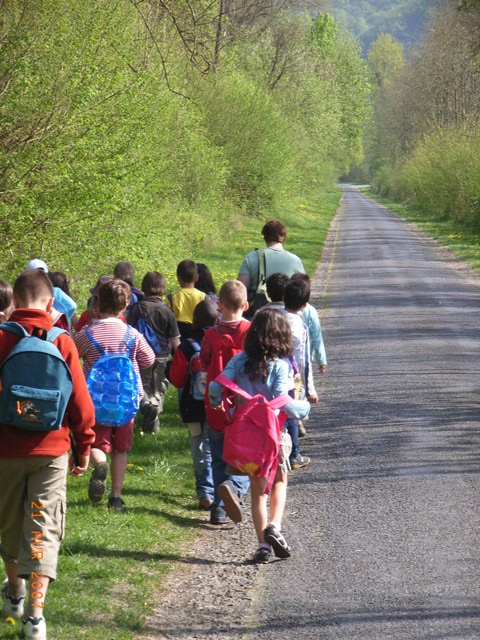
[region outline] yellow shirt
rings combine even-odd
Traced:
[[[206,297],[204,293],[195,288],[183,288],[172,294],[172,300],[168,299],[168,303],[175,315],[177,322],[192,324],[193,320],[193,313],[196,305]]]

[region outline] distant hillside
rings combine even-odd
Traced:
[[[420,39],[429,15],[437,4],[439,0],[329,0],[329,11],[353,33],[359,38],[363,51],[367,51],[373,41],[383,32],[389,33],[401,42],[407,49],[413,46]]]

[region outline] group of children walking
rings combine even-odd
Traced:
[[[290,557],[290,548],[282,532],[288,471],[310,464],[299,448],[299,422],[307,419],[311,405],[319,400],[313,384],[312,361],[323,374],[327,366],[317,311],[309,306],[310,280],[302,273],[289,278],[280,272],[267,277],[266,288],[269,302],[248,321],[244,316],[248,308],[246,287],[238,280],[225,281],[217,296],[208,267],[185,259],[176,267],[179,289],[162,301],[167,287],[164,275],[155,271],[145,274],[139,290],[133,284],[134,269],[130,262],[118,263],[112,276],[101,276],[93,287],[86,311],[78,318],[66,282],[63,287],[53,286],[45,262],[34,259],[11,286],[0,281],[0,320],[9,324],[0,325],[0,373],[2,380],[7,357],[23,339],[16,327],[23,326],[27,334],[51,341],[70,370],[72,385],[65,402],[66,408],[53,427],[39,429],[38,405],[47,391],[29,390],[23,404],[17,400],[17,408],[29,404],[30,414],[22,430],[1,407],[8,389],[0,390],[0,548],[7,574],[2,590],[4,615],[21,619],[26,638],[47,638],[43,609],[48,583],[55,580],[59,543],[62,538],[67,470],[79,477],[92,465],[88,488],[89,500],[99,504],[106,494],[109,471],[112,477],[107,507],[121,512],[125,507],[121,493],[134,433],[134,414],[141,413],[140,428],[146,433],[159,431],[164,398],[169,382],[178,389],[179,417],[188,428],[199,508],[208,511],[212,526],[243,520],[243,498],[250,487],[252,517],[259,543],[252,559],[260,564],[268,561],[272,553],[281,558]],[[236,408],[245,403],[248,396],[262,396],[267,402],[282,397],[280,410],[287,419],[283,427],[279,421],[275,464],[264,473],[249,472],[225,462],[222,454]],[[97,398],[94,389],[101,371],[107,381]],[[42,553],[32,554],[32,540],[42,541]],[[124,361],[130,361],[132,384],[127,384]],[[112,410],[112,420],[97,418],[102,410]],[[242,394],[227,389],[235,382]],[[268,491],[270,495],[270,519],[267,510]],[[29,513],[35,504],[38,514]]]

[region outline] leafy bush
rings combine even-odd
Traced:
[[[238,70],[205,82],[202,88],[202,98],[205,111],[205,125],[214,144],[222,150],[229,167],[228,185],[231,195],[252,213],[258,213],[275,205],[276,200],[281,194],[289,175],[289,159],[292,153],[286,133],[288,124],[266,89]]]
[[[402,173],[402,178],[410,200],[416,205],[466,224],[476,226],[480,226],[480,132],[464,123],[461,125],[440,130],[426,137],[424,141],[417,145],[411,157],[406,163]]]

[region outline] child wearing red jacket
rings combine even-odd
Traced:
[[[53,341],[65,360],[71,373],[73,388],[61,428],[54,431],[28,431],[6,424],[0,424],[0,548],[7,575],[2,589],[3,615],[22,619],[24,638],[46,639],[46,624],[43,616],[46,592],[49,582],[55,580],[60,542],[63,536],[66,507],[66,478],[68,467],[73,476],[82,476],[88,467],[91,444],[94,440],[94,410],[73,340],[64,332]],[[54,328],[50,314],[54,301],[52,287],[47,275],[41,270],[28,270],[21,273],[14,284],[13,296],[16,309],[9,320],[19,323],[31,334],[35,328],[49,330]],[[3,362],[20,338],[0,329],[0,362]],[[70,429],[76,444],[76,460],[67,458],[70,447]],[[28,580],[28,606],[24,609],[26,590],[25,580]]]
[[[208,298],[196,304],[193,314],[193,333],[191,337],[182,342],[175,352],[172,360],[167,364],[167,376],[169,380],[179,390],[179,405],[182,422],[188,427],[193,463],[193,468],[196,481],[196,490],[200,509],[209,511],[214,495],[210,446],[208,436],[204,400],[195,398],[193,387],[195,383],[193,376],[203,374],[198,369],[196,374],[192,371],[196,361],[199,368],[199,354],[200,346],[205,330],[218,323],[218,312],[216,302]]]

